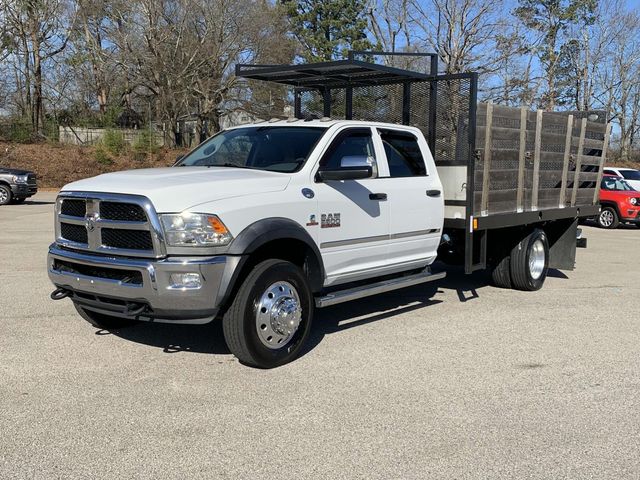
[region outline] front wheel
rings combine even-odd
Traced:
[[[10,203],[12,199],[12,194],[11,190],[8,186],[0,184],[0,205],[6,205]]]
[[[511,251],[510,260],[510,269],[512,284],[513,288],[520,290],[529,291],[539,290],[543,285],[547,275],[549,259],[549,246],[546,234],[542,229],[536,229],[518,243]]]
[[[273,368],[292,361],[299,353],[310,333],[314,307],[312,294],[305,275],[299,267],[287,261],[273,259],[261,262],[248,274],[223,318],[223,330],[225,339],[230,350],[244,365],[260,368]]]
[[[113,316],[111,316],[86,309],[74,303],[74,306],[80,316],[85,320],[96,328],[108,330],[120,328],[132,325],[137,321]]]
[[[608,206],[603,208],[597,218],[597,223],[599,227],[607,229],[615,229],[619,224],[619,219],[616,210],[613,208]]]

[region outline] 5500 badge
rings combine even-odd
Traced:
[[[341,225],[340,213],[334,213],[330,214],[321,214],[321,228],[333,228],[340,227]]]

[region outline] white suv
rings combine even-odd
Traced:
[[[628,168],[606,167],[604,170],[604,174],[608,174],[613,175],[624,178],[627,183],[633,188],[638,191],[640,191],[640,170]]]

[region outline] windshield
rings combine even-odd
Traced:
[[[602,189],[612,191],[635,191],[628,183],[621,179],[616,177],[603,177],[601,185]]]
[[[316,143],[325,132],[326,128],[314,127],[256,126],[223,131],[208,140],[188,154],[175,165],[179,167],[198,166],[216,166],[257,169],[289,173],[297,171],[304,164]]]
[[[621,175],[626,179],[629,180],[636,180],[640,181],[640,171],[636,170],[620,170]]]

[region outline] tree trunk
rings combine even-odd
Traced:
[[[41,60],[39,50],[39,43],[38,45],[34,39],[33,63],[34,71],[34,93],[33,106],[34,132],[41,133],[44,127],[44,114],[42,88],[42,71]]]

